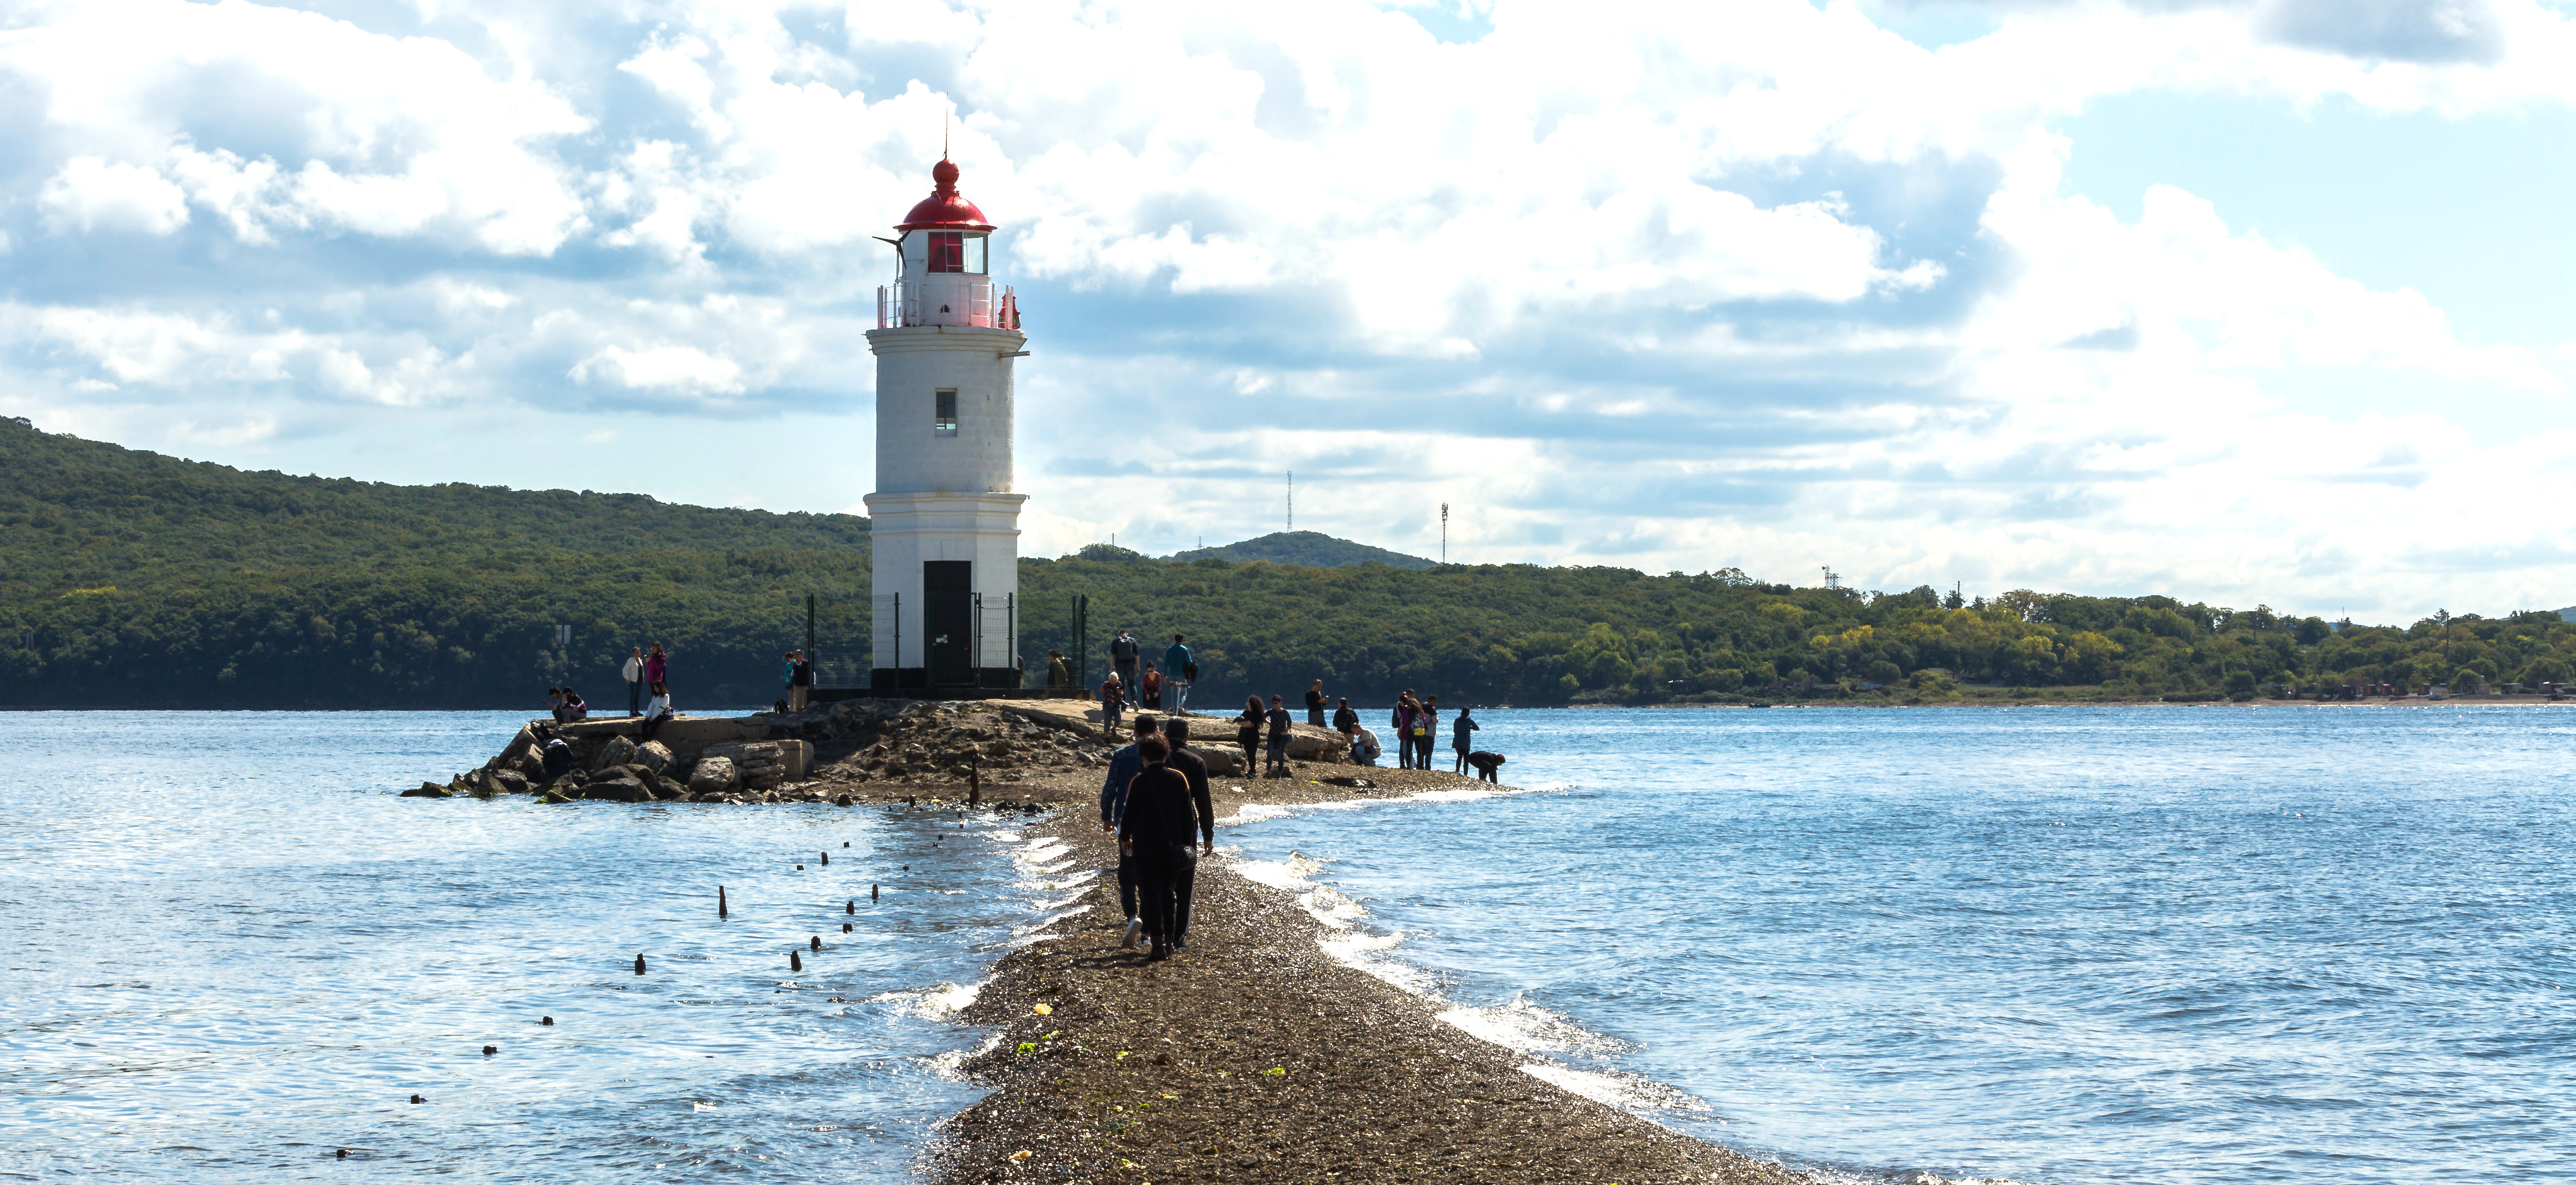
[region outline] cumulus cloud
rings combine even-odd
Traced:
[[[1301,524],[1426,552],[1449,501],[1459,558],[1746,568],[1785,579],[1827,562],[1871,584],[1987,582],[2273,599],[2369,571],[2373,597],[2429,597],[2476,555],[2496,556],[2489,588],[2538,590],[2566,576],[2563,533],[2536,516],[2451,513],[2466,473],[2563,473],[2576,457],[2561,434],[2473,431],[2439,398],[2403,414],[2342,409],[2312,393],[2360,375],[2383,388],[2537,400],[2562,398],[2576,350],[2481,344],[2404,283],[2363,283],[2181,186],[2113,196],[2067,192],[2060,120],[2107,96],[2158,90],[2456,116],[2576,102],[2576,32],[2533,0],[2021,0],[1990,4],[1983,34],[1932,49],[1890,29],[1911,5],[1857,0],[1573,7],[1502,0],[1453,23],[1398,5],[1214,6],[1143,0],[1075,7],[899,2],[764,7],[671,0],[629,12],[546,5],[335,6],[329,15],[243,1],[110,0],[29,7],[0,39],[9,285],[0,308],[0,409],[218,459],[327,468],[369,448],[420,455],[410,479],[517,480],[485,441],[545,439],[547,416],[584,416],[566,439],[793,439],[818,456],[816,486],[781,487],[758,446],[654,479],[658,496],[839,510],[866,493],[874,290],[891,268],[878,236],[923,194],[943,141],[1001,234],[996,256],[1029,319],[1020,451],[1033,553],[1108,535],[1159,550],[1275,528],[1277,474],[1298,471]],[[635,486],[632,467],[575,452],[548,456],[546,485]],[[1153,422],[1146,445],[1104,439],[1102,424]]]
[[[72,158],[44,186],[38,198],[54,230],[88,232],[101,229],[167,236],[189,222],[185,192],[152,168],[86,156]]]

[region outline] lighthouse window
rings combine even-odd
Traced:
[[[934,423],[934,435],[941,437],[955,437],[958,432],[958,403],[957,392],[952,389],[940,389],[935,392]]]
[[[988,269],[986,236],[961,232],[930,232],[927,237],[927,271],[931,273],[956,273],[985,274]]]

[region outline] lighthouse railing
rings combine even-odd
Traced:
[[[1019,330],[1020,314],[1014,291],[1009,285],[997,287],[979,275],[964,283],[930,285],[904,280],[877,288],[877,327],[881,329],[914,326],[947,325]]]

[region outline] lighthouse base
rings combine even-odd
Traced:
[[[1017,519],[1025,494],[877,494],[865,498],[871,517],[874,656],[869,684],[879,691],[1008,690],[1022,685],[1016,598]]]

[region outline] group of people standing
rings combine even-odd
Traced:
[[[803,650],[790,650],[783,653],[781,675],[786,694],[784,700],[787,711],[801,711],[806,707],[814,679],[814,665]]]
[[[1113,752],[1099,800],[1102,828],[1120,837],[1118,875],[1125,925],[1121,948],[1134,949],[1140,937],[1150,940],[1150,959],[1161,960],[1186,947],[1197,858],[1213,852],[1213,813],[1207,766],[1202,758],[1188,750],[1188,723],[1178,717],[1164,720],[1140,712],[1134,724],[1134,742]]]
[[[1096,690],[1106,728],[1114,734],[1128,706],[1185,713],[1189,691],[1199,672],[1183,635],[1176,633],[1157,666],[1153,660],[1141,660],[1141,645],[1127,629],[1120,629],[1110,645],[1111,672]],[[1050,687],[1071,687],[1074,679],[1062,653],[1049,651]]]
[[[1434,742],[1440,730],[1438,697],[1417,698],[1410,688],[1402,693],[1390,719],[1400,768],[1430,769]],[[1358,765],[1374,767],[1385,748],[1378,734],[1362,726],[1358,714],[1344,697],[1334,714],[1332,727],[1349,739],[1351,760]],[[1473,733],[1482,729],[1469,708],[1462,707],[1450,724],[1455,755],[1454,772],[1467,773]],[[1320,725],[1320,680],[1309,694],[1310,713]]]
[[[655,642],[648,655],[641,647],[633,647],[622,672],[629,687],[630,699],[629,716],[643,716],[639,731],[639,742],[651,740],[658,729],[673,713],[667,682],[669,660],[662,643]]]

